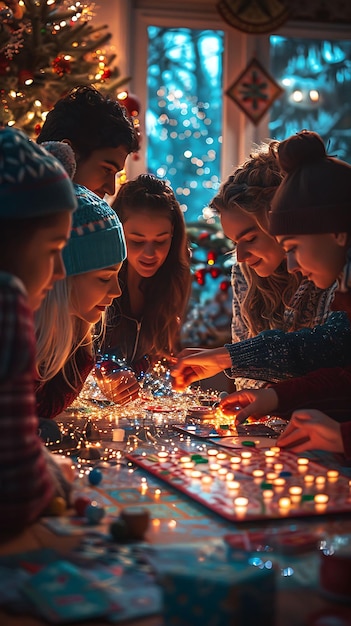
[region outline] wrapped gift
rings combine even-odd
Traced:
[[[168,626],[251,626],[256,623],[262,626],[273,626],[275,619],[275,574],[273,569],[264,567],[260,568],[248,563],[218,563],[198,563],[195,567],[190,569],[182,566],[170,566],[168,570],[164,567],[158,577],[163,590],[163,600],[164,622]]]

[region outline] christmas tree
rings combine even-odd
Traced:
[[[231,268],[235,259],[233,252],[233,244],[223,233],[219,219],[209,210],[205,217],[195,222],[187,223],[187,230],[189,242],[191,249],[191,268],[193,276],[193,287],[186,320],[182,328],[182,347],[193,346],[206,347],[210,348],[220,346],[231,339],[232,295],[230,278]]]
[[[112,93],[129,79],[120,77],[118,68],[114,64],[116,55],[105,50],[112,35],[107,30],[107,25],[94,26],[92,20],[94,13],[94,3],[71,0],[7,0],[0,4],[0,125],[16,125],[32,136],[38,134],[47,113],[60,97],[76,86],[90,84],[98,87],[100,91]]]

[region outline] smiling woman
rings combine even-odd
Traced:
[[[120,275],[120,282],[122,290],[121,298],[115,300],[107,321],[106,337],[102,347],[102,352],[125,358],[138,374],[152,362],[163,357],[168,357],[179,350],[179,339],[181,323],[187,306],[191,285],[190,262],[184,218],[178,202],[171,188],[153,175],[144,174],[122,185],[112,206],[123,224],[127,246],[127,259],[124,263]]]

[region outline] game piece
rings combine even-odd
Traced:
[[[137,540],[143,540],[149,525],[150,517],[149,511],[147,509],[140,507],[127,507],[122,510],[120,516],[121,520],[123,520],[127,526],[130,538]]]
[[[118,543],[125,543],[130,540],[129,530],[125,521],[119,517],[110,524],[110,532],[113,539],[115,541]]]
[[[98,485],[102,480],[103,476],[103,475],[100,469],[96,468],[93,468],[90,472],[88,476],[89,483],[94,486]]]
[[[102,520],[105,514],[105,512],[104,508],[100,506],[96,503],[92,502],[86,507],[85,512],[85,516],[89,524],[93,524],[91,525],[97,524]]]
[[[75,498],[74,505],[74,507],[78,515],[78,516],[82,517],[85,515],[85,511],[87,507],[87,506],[91,504],[91,500],[89,498],[82,496]]]
[[[47,513],[53,515],[60,516],[64,514],[67,508],[66,502],[64,498],[60,496],[55,496],[52,500],[48,508]]]

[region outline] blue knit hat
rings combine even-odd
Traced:
[[[116,214],[107,202],[83,186],[75,184],[74,186],[78,203],[78,208],[73,215],[73,220],[70,238],[63,252],[63,258],[66,270],[67,276],[80,274],[117,265],[126,259],[126,246],[122,224]]]
[[[20,130],[10,127],[0,128],[0,219],[19,219],[43,216],[67,210],[75,210],[77,203],[72,183],[62,164],[44,149],[32,141]]]

